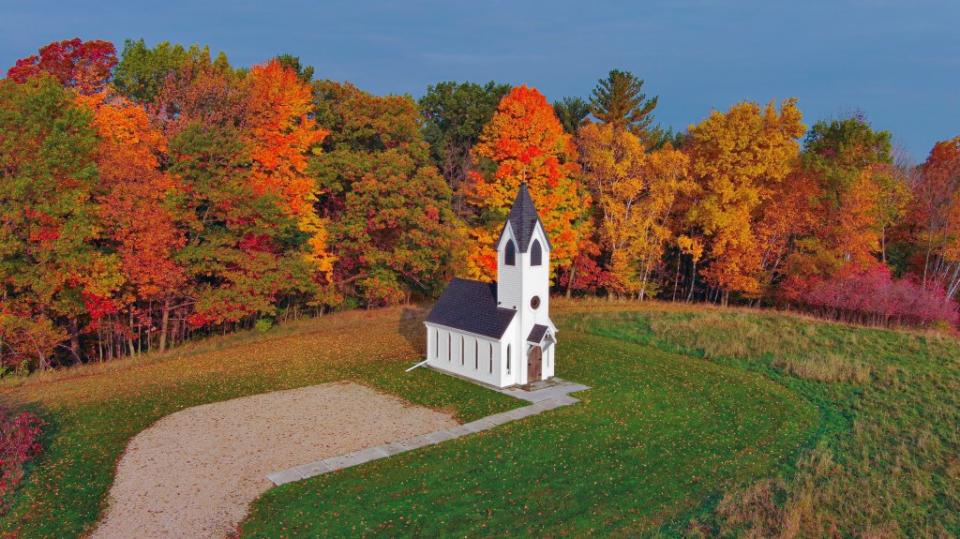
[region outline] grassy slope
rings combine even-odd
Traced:
[[[960,343],[948,337],[852,327],[775,314],[655,305],[561,304],[560,374],[595,385],[581,405],[497,431],[414,454],[275,489],[257,502],[243,532],[248,536],[353,535],[362,533],[478,535],[513,534],[580,535],[590,530],[620,535],[647,533],[742,536],[960,536]],[[814,429],[803,434],[808,409],[795,395],[818,410]],[[798,442],[806,445],[797,458],[793,450]]]
[[[597,334],[691,356],[707,358],[720,365],[762,374],[816,404],[822,411],[819,440],[785,476],[757,482],[744,489],[729,492],[720,503],[717,512],[701,516],[702,532],[770,536],[776,533],[797,533],[803,536],[851,535],[873,537],[898,536],[960,536],[960,342],[940,335],[867,329],[754,312],[707,311],[699,312],[657,307],[647,312],[578,316],[568,324]]]
[[[573,331],[562,331],[563,347],[558,349],[559,375],[594,387],[580,395],[583,403],[484,433],[386,460],[274,489],[256,503],[243,531],[248,537],[389,535],[546,535],[625,534],[658,528],[699,509],[712,495],[734,485],[768,476],[794,460],[801,449],[809,444],[819,416],[814,406],[762,376],[646,346]]]
[[[91,529],[104,505],[117,461],[130,438],[160,418],[181,408],[257,393],[351,378],[423,405],[450,410],[465,421],[518,406],[517,400],[421,368],[407,376],[402,372],[419,353],[417,347],[422,330],[415,313],[400,309],[378,311],[349,313],[301,323],[267,335],[250,334],[212,340],[161,358],[88,367],[48,376],[40,376],[18,386],[5,386],[0,394],[7,403],[37,409],[51,425],[46,435],[45,453],[29,474],[23,487],[17,492],[11,512],[0,519],[0,532],[19,531],[20,537],[73,537]]]
[[[593,384],[583,403],[487,433],[272,491],[258,503],[244,530],[247,534],[281,535],[310,530],[319,534],[387,531],[393,535],[431,531],[478,534],[601,530],[626,534],[642,530],[769,534],[790,529],[807,534],[960,535],[960,346],[952,339],[849,327],[775,315],[656,305],[555,303],[564,338],[559,374]],[[47,452],[16,496],[13,511],[0,520],[0,531],[20,529],[22,536],[74,536],[91,527],[102,507],[116,461],[129,438],[163,415],[198,403],[352,377],[424,405],[453,409],[465,421],[518,404],[464,382],[418,369],[413,376],[400,374],[419,349],[422,332],[414,313],[396,310],[350,313],[287,326],[262,336],[251,334],[207,341],[161,358],[88,367],[0,389],[3,400],[38,408],[53,425]]]

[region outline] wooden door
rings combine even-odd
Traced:
[[[540,346],[533,346],[528,353],[528,368],[527,372],[528,376],[528,383],[542,379],[542,350]]]

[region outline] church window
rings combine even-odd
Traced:
[[[531,247],[531,266],[540,266],[542,263],[542,249],[539,241],[535,239]]]
[[[511,345],[508,344],[508,346],[506,352],[506,369],[508,376],[511,372]]]
[[[516,262],[516,248],[514,243],[512,240],[508,240],[505,250],[505,265],[514,266]]]

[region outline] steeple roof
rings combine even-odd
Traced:
[[[522,182],[507,218],[516,237],[518,245],[517,245],[519,252],[525,252],[528,250],[537,222],[541,222],[541,228],[543,228],[548,247],[552,250],[549,239],[543,226],[528,190],[526,182]]]

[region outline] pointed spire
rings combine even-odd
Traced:
[[[518,247],[519,252],[526,252],[528,248],[537,223],[540,219],[525,181],[520,183],[518,191],[508,216],[508,220],[517,239]],[[548,247],[549,245],[549,239],[547,238]],[[545,238],[546,233],[544,229]]]

